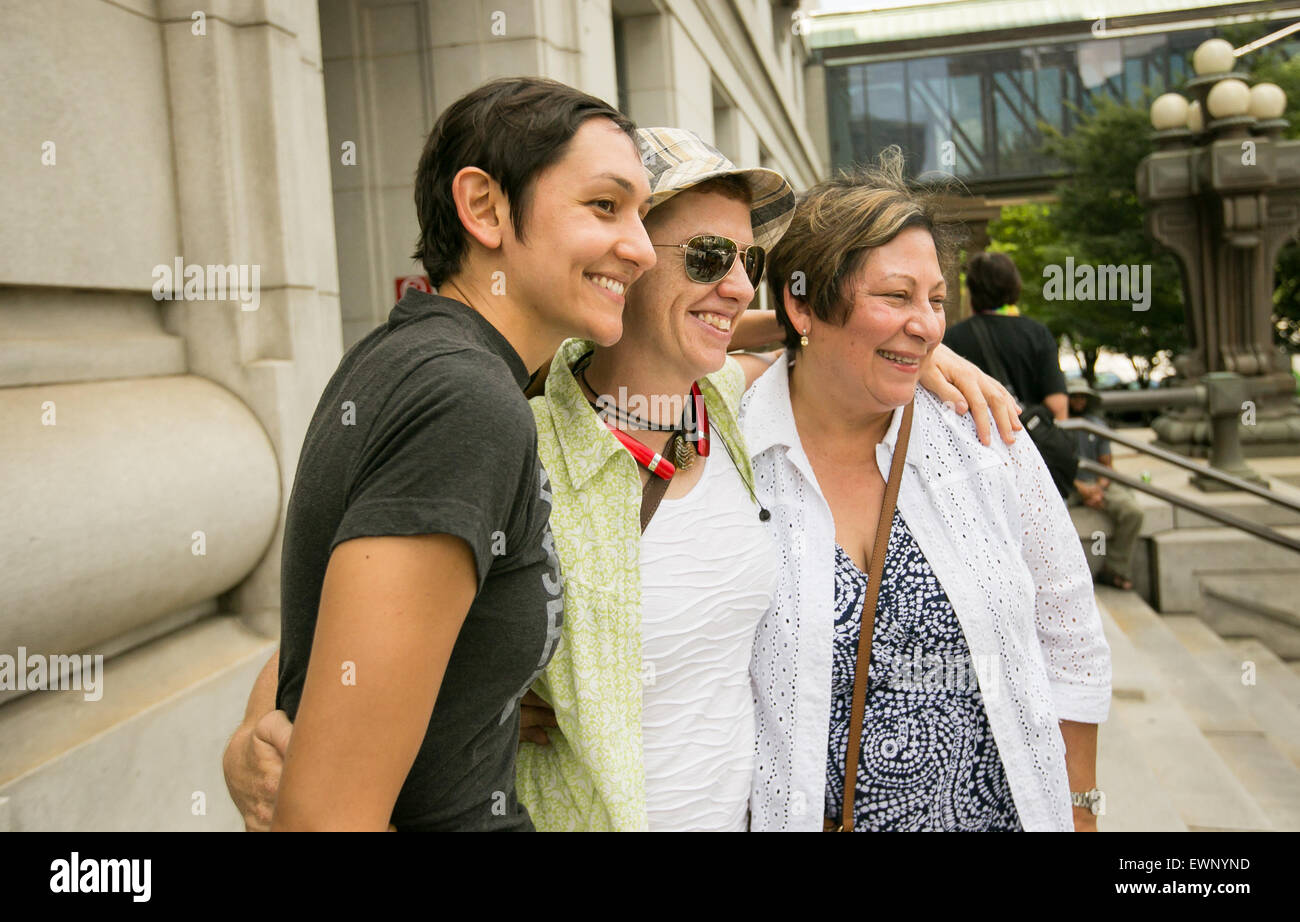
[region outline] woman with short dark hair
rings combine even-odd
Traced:
[[[622,333],[622,299],[607,286],[631,284],[656,259],[641,221],[649,191],[627,119],[602,101],[553,81],[525,78],[493,81],[459,99],[437,120],[421,158],[415,196],[421,231],[418,253],[440,294],[408,290],[383,324],[348,351],[327,386],[307,431],[288,505],[283,546],[281,633],[277,703],[294,722],[270,827],[286,829],[529,830],[533,822],[514,794],[520,699],[552,656],[562,623],[561,577],[549,525],[550,493],[524,388],[531,373],[571,335],[611,343]],[[231,745],[236,760],[257,765],[257,739],[246,724]],[[253,698],[269,691],[265,675]]]

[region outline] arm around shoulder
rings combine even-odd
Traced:
[[[229,793],[244,820],[246,831],[265,831],[269,830],[281,773],[292,727],[285,712],[275,709],[279,654],[278,649],[260,672],[251,691],[243,721],[232,736],[223,754],[223,771]]]
[[[766,372],[781,354],[780,350],[766,353],[739,353],[732,355],[744,372],[744,389],[747,390],[762,374]]]
[[[738,320],[732,337],[731,348],[739,350],[756,350],[784,343],[786,334],[774,310],[748,309]]]

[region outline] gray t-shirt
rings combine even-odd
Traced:
[[[1072,430],[1077,442],[1079,458],[1094,461],[1098,461],[1101,456],[1112,454],[1111,444],[1109,440],[1101,436],[1081,430]],[[1097,480],[1097,475],[1080,469],[1075,478],[1084,482],[1093,482]],[[1098,425],[1106,425],[1100,417],[1086,414],[1083,418]]]
[[[326,564],[335,546],[356,537],[449,534],[463,538],[473,551],[480,586],[455,644],[423,743],[396,800],[392,819],[400,830],[532,830],[531,819],[515,796],[515,756],[518,742],[519,700],[547,664],[559,639],[563,608],[560,571],[549,526],[550,489],[538,456],[534,418],[522,392],[530,376],[505,338],[478,313],[455,301],[409,289],[384,323],[349,350],[326,387],[306,435],[287,512],[282,561],[282,633],[277,705],[295,718],[309,661]]]

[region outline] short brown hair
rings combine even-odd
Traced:
[[[922,227],[932,234],[942,267],[951,264],[959,237],[959,227],[939,222],[938,193],[946,190],[944,184],[913,191],[906,183],[902,150],[895,146],[881,152],[877,165],[841,171],[835,178],[819,183],[800,196],[789,228],[768,257],[768,287],[789,348],[797,349],[799,334],[784,309],[784,292],[798,282],[804,293],[791,295],[809,304],[818,319],[841,326],[852,316],[853,292],[844,290],[870,250],[887,244],[909,227]]]
[[[557,81],[533,77],[496,78],[465,94],[438,118],[424,146],[415,177],[415,202],[420,233],[413,258],[421,262],[435,289],[459,270],[468,247],[468,236],[458,216],[452,193],[452,178],[465,166],[479,167],[497,182],[508,199],[515,236],[523,243],[531,195],[538,174],[561,159],[573,137],[585,121],[599,116],[610,120],[636,144],[635,125],[613,107],[603,101]]]
[[[971,294],[972,309],[976,312],[984,312],[998,309],[1004,305],[1015,305],[1020,297],[1022,285],[1020,276],[1014,263],[1006,254],[994,252],[979,252],[970,258],[966,271],[966,282]]]
[[[678,193],[691,192],[708,194],[712,192],[748,205],[752,205],[753,199],[752,191],[748,183],[737,175],[723,175],[710,178]],[[648,229],[653,225],[656,212],[660,210],[658,205],[647,213],[645,223]],[[667,204],[677,198],[674,196],[659,204]]]

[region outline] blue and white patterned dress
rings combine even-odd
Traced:
[[[876,614],[857,786],[855,829],[877,831],[1020,831],[1021,824],[988,719],[967,643],[952,606],[898,511],[893,519]],[[836,544],[835,587],[835,632],[825,814],[838,822],[841,814],[854,673],[866,576]]]

